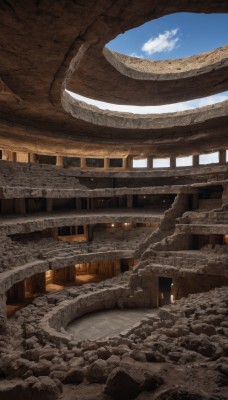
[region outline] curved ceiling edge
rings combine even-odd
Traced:
[[[150,130],[157,129],[168,129],[174,127],[189,126],[212,119],[221,117],[228,116],[228,100],[223,102],[196,109],[193,109],[181,112],[158,114],[139,114],[123,113],[106,110],[102,110],[94,106],[78,100],[74,98],[64,90],[62,93],[62,104],[66,112],[70,113],[75,118],[83,120],[99,126],[105,126],[120,129]]]
[[[106,60],[120,73],[132,79],[141,80],[150,80],[159,81],[189,78],[207,73],[213,70],[218,70],[227,66],[228,66],[228,45],[194,56],[171,60],[161,60],[155,61],[127,56],[111,50],[106,47],[103,50],[103,54]]]

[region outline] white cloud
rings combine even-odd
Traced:
[[[206,106],[211,104],[215,104],[223,101],[228,100],[228,92],[224,92],[223,94],[219,94],[199,99],[183,102],[177,103],[158,106],[136,106],[120,105],[109,103],[107,103],[87,98],[71,92],[67,91],[72,97],[78,100],[95,106],[103,110],[109,110],[119,112],[133,113],[142,114],[157,114],[177,112],[193,109]]]
[[[176,36],[178,31],[178,28],[167,31],[163,32],[165,33],[160,34],[156,37],[151,37],[148,41],[144,43],[141,49],[143,51],[148,55],[151,55],[155,53],[167,52],[171,52],[176,46],[179,40],[180,39]]]

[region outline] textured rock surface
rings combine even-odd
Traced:
[[[174,102],[209,95],[227,89],[227,49],[223,48],[211,53],[181,61],[181,70],[177,70],[177,62],[158,62],[149,66],[147,62],[141,64],[141,71],[136,60],[129,60],[121,56],[114,56],[114,66],[107,61],[102,52],[106,43],[120,33],[153,19],[175,12],[227,12],[227,1],[208,3],[195,0],[170,3],[165,1],[155,4],[145,0],[142,5],[136,1],[129,2],[124,0],[92,1],[85,4],[81,2],[61,1],[55,4],[39,2],[18,2],[14,0],[9,3],[3,2],[1,6],[1,33],[0,40],[3,60],[0,71],[1,79],[0,91],[1,113],[1,123],[0,134],[2,145],[7,148],[44,152],[64,152],[73,155],[130,154],[149,153],[164,154],[194,152],[199,146],[205,150],[215,149],[217,145],[223,146],[226,135],[227,115],[226,104],[222,105],[221,111],[210,120],[217,107],[209,107],[205,114],[197,111],[198,124],[191,119],[192,126],[190,131],[188,118],[177,114],[175,121],[180,121],[183,117],[185,126],[178,127],[171,122],[171,127],[164,130],[161,138],[161,129],[141,129],[142,121],[136,122],[134,127],[119,129],[115,123],[107,130],[108,118],[98,114],[92,117],[90,112],[90,122],[85,122],[81,119],[75,120],[63,110],[61,103],[61,88],[65,86],[86,96],[112,102],[140,104]],[[140,79],[128,76],[130,68],[139,73]],[[183,145],[183,140],[188,135],[188,150]],[[83,118],[84,108],[81,107],[78,117]],[[118,70],[121,64],[128,72]],[[157,74],[157,68],[164,72]],[[70,108],[69,101],[65,108]]]
[[[100,387],[100,396],[104,396],[102,393],[103,387],[101,383],[106,381],[105,390],[107,399],[115,398],[164,399],[168,398],[173,399],[214,399],[223,400],[227,399],[227,322],[228,288],[220,288],[206,293],[191,295],[178,301],[172,305],[161,308],[157,315],[149,314],[138,324],[130,329],[122,335],[97,341],[83,341],[77,344],[73,342],[55,344],[50,338],[42,336],[37,328],[40,319],[53,305],[53,296],[59,303],[73,295],[72,289],[41,297],[43,303],[37,302],[17,312],[16,319],[9,324],[9,335],[0,337],[1,349],[1,360],[0,369],[2,378],[0,386],[0,394],[5,393],[9,377],[24,379],[23,385],[33,385],[37,381],[36,387],[46,385],[45,378],[39,377],[49,373],[52,378],[61,380],[64,386],[63,391],[63,398],[71,399],[72,395],[86,396],[87,391],[86,378]],[[88,286],[75,289],[75,295],[85,291],[90,292],[98,285],[86,285]],[[28,322],[22,322],[27,321],[35,328],[34,332],[28,330]],[[53,381],[49,380],[49,385],[55,388]],[[70,388],[72,383],[76,384],[75,390]],[[109,283],[97,284],[101,287]],[[38,384],[37,379],[43,382]]]

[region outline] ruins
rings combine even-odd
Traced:
[[[213,1],[91,0],[87,1],[75,0],[5,0],[0,3],[0,324],[0,400],[132,400],[228,400],[228,101],[182,112],[143,115],[104,110],[72,97],[71,92],[93,99],[115,104],[140,105],[159,105],[196,99],[228,90],[228,45],[199,55],[176,60],[155,61],[143,60],[116,53],[104,46],[120,33],[162,16],[179,12],[206,13],[228,13],[227,0]],[[212,153],[215,160],[212,164],[207,159]]]

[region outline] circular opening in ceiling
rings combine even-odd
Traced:
[[[109,49],[128,56],[152,60],[157,60],[178,59],[200,54],[205,52],[210,51],[227,44],[228,30],[227,31],[228,22],[228,18],[227,14],[207,14],[185,13],[175,13],[153,20],[133,29],[129,30],[123,34],[119,35],[106,45]]]

